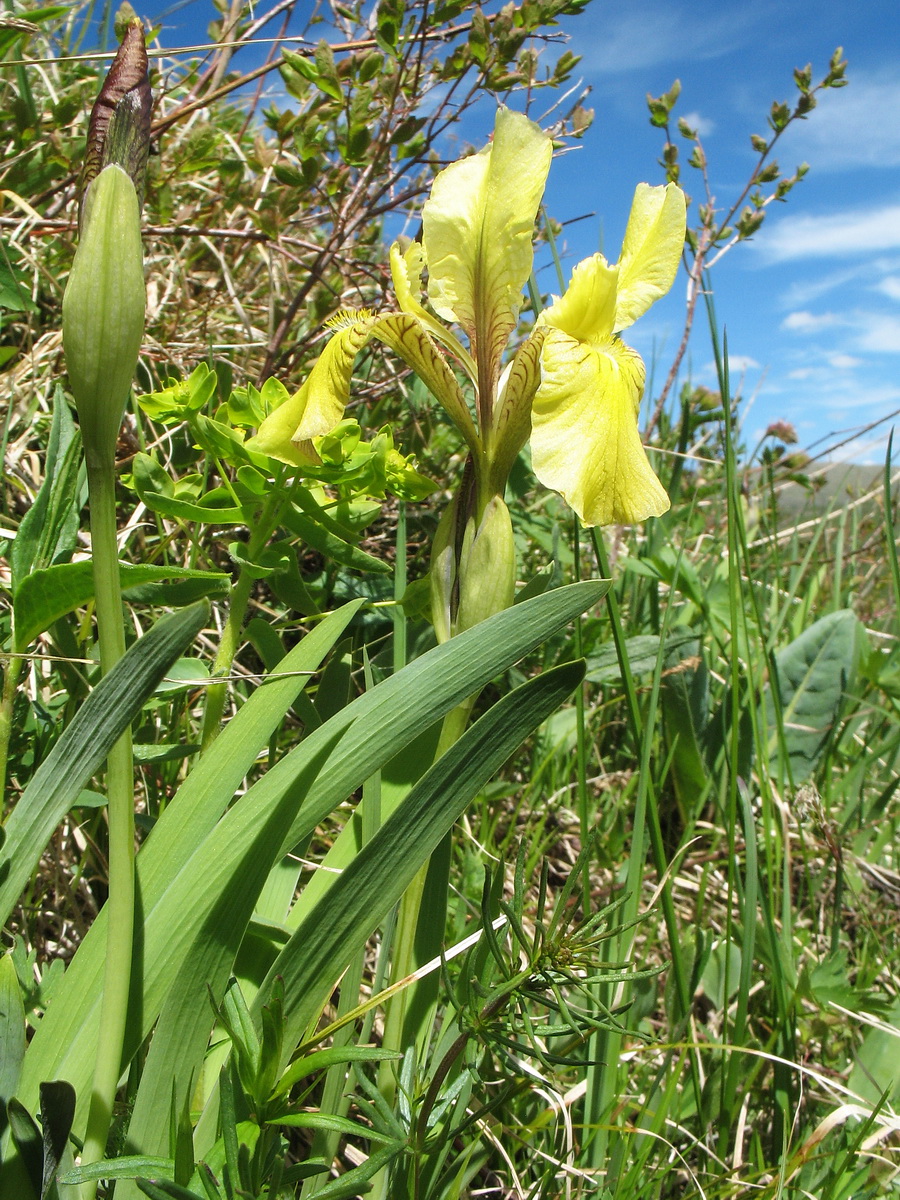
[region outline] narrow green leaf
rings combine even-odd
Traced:
[[[40,1196],[43,1171],[43,1149],[40,1129],[24,1105],[15,1097],[8,1102],[7,1113],[11,1134],[20,1159],[35,1196]],[[8,1168],[3,1162],[4,1179]]]
[[[76,802],[87,782],[104,761],[109,750],[140,709],[174,660],[204,626],[208,612],[206,605],[202,604],[163,617],[133,646],[107,676],[101,680],[35,774],[6,823],[6,842],[0,850],[0,924],[5,923],[57,824]],[[57,1074],[50,1071],[43,1078]]]
[[[282,518],[286,527],[303,540],[308,545],[322,554],[326,559],[353,569],[382,573],[390,573],[392,569],[390,564],[363,551],[340,537],[334,528],[330,529],[318,521],[307,516],[294,509],[287,508]]]
[[[77,500],[78,492],[77,484],[81,461],[81,441],[61,388],[58,384],[54,394],[53,416],[44,468],[44,478],[33,503],[21,520],[11,552],[10,563],[14,596],[33,570],[50,566],[59,555],[69,556],[75,546],[78,522]]]
[[[513,690],[500,700],[437,761],[337,879],[311,914],[303,921],[279,955],[260,991],[262,997],[276,976],[282,977],[285,989],[286,1045],[295,1045],[355,953],[390,910],[474,796],[519,746],[571,693],[584,676],[583,661],[555,668]],[[258,1000],[253,1007],[258,1017]]]
[[[25,1015],[20,986],[11,954],[5,952],[0,960],[0,1136],[7,1126],[6,1106],[16,1091],[26,1046]]]
[[[41,1200],[57,1197],[56,1176],[66,1150],[75,1110],[75,1091],[67,1081],[59,1080],[40,1084],[40,1104],[43,1150],[43,1162]]]
[[[283,1074],[272,1094],[277,1095],[286,1095],[298,1081],[335,1065],[356,1062],[378,1062],[391,1059],[398,1059],[403,1056],[398,1052],[376,1047],[353,1045],[331,1047],[306,1055],[290,1064]]]
[[[75,1185],[95,1180],[122,1179],[151,1175],[172,1175],[174,1171],[174,1163],[172,1159],[155,1156],[139,1155],[124,1155],[114,1159],[78,1166],[60,1177],[60,1183],[67,1185]]]
[[[308,737],[243,795],[219,821],[248,769],[295,694],[278,675],[262,686],[220,735],[214,753],[203,758],[168,807],[136,860],[144,923],[138,957],[143,963],[143,991],[126,1036],[126,1059],[135,1052],[168,1002],[174,1011],[195,986],[217,978],[220,997],[256,897],[273,863],[294,847],[364,779],[449,710],[606,594],[608,581],[589,581],[556,590],[511,609],[424,655],[359,699]],[[96,1041],[105,926],[103,912],[80,947],[27,1052],[19,1092],[27,1098],[40,1079],[59,1074],[73,1082],[80,1096],[88,1086]],[[196,1063],[194,1048],[208,1037],[205,993],[201,1002],[178,1012],[183,1024],[161,1039],[161,1020],[141,1086],[130,1132],[144,1150],[167,1145],[166,1125],[173,1077],[181,1094]],[[328,618],[281,663],[279,670],[296,671],[308,642],[325,653],[315,636],[340,636],[331,622],[342,616],[344,628],[358,604]],[[267,705],[269,688],[278,701]],[[244,882],[251,871],[257,887]]]

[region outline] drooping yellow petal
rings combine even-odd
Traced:
[[[252,452],[261,453],[293,466],[301,466],[318,461],[318,455],[302,452],[292,441],[293,435],[301,421],[308,401],[309,383],[308,378],[301,388],[270,413],[261,424],[256,434],[245,442],[246,448]]]
[[[296,465],[319,460],[311,440],[329,433],[340,423],[349,400],[355,359],[373,336],[390,347],[418,375],[456,423],[470,445],[478,445],[474,424],[458,383],[444,358],[418,318],[406,313],[372,314],[362,309],[360,314],[344,313],[331,320],[336,331],[324,348],[301,389],[263,421],[256,436],[248,441],[248,448]]]
[[[421,379],[450,416],[474,452],[478,449],[478,438],[473,420],[458,382],[429,332],[418,319],[406,313],[384,314],[377,319],[372,334],[393,350]]]
[[[378,318],[365,309],[360,314],[346,313],[338,315],[332,322],[336,326],[343,323],[327,343],[307,379],[299,391],[264,420],[255,437],[247,442],[249,450],[265,453],[281,461],[295,465],[319,461],[311,439],[331,432],[342,419],[349,397],[353,367],[356,356],[368,342]]]
[[[423,237],[429,272],[429,296],[434,309],[443,319],[459,322],[471,341],[475,358],[484,363],[488,377],[481,384],[491,386],[499,375],[500,358],[518,317],[522,290],[532,268],[534,223],[548,173],[552,150],[551,140],[526,116],[501,107],[496,116],[493,142],[478,153],[449,166],[437,176],[423,211]]]
[[[531,439],[534,471],[543,484],[560,493],[586,525],[630,524],[663,514],[669,507],[669,499],[650,466],[638,433],[637,414],[644,383],[644,365],[639,355],[617,339],[610,339],[605,348],[599,351],[551,327],[546,334],[542,351],[543,376],[533,404]]]
[[[567,291],[540,315],[539,324],[547,324],[559,329],[575,339],[597,346],[608,341],[613,331],[616,308],[618,269],[608,264],[604,256],[598,253],[576,264]]]
[[[684,194],[676,184],[654,187],[642,182],[636,189],[618,267],[619,278],[614,327],[616,333],[630,325],[671,288],[680,262],[685,239],[686,209]]]

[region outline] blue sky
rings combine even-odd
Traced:
[[[717,264],[712,277],[718,321],[727,328],[733,387],[740,382],[745,440],[750,446],[771,421],[782,418],[795,424],[802,447],[853,438],[835,457],[879,461],[891,421],[869,434],[852,437],[867,425],[900,410],[900,54],[900,8],[895,0],[812,0],[759,0],[751,5],[729,0],[634,0],[615,6],[595,0],[580,17],[563,20],[573,51],[583,56],[575,76],[589,86],[596,120],[579,147],[554,162],[545,200],[552,215],[565,224],[566,267],[598,249],[616,259],[636,182],[661,182],[661,135],[648,124],[645,94],[659,95],[680,78],[683,92],[675,112],[699,129],[708,158],[712,191],[718,204],[727,207],[740,191],[754,164],[750,133],[767,134],[765,117],[773,100],[795,101],[792,69],[812,62],[814,81],[825,74],[831,54],[840,44],[848,61],[848,87],[826,93],[808,121],[790,127],[775,155],[786,174],[805,160],[811,169],[784,204],[770,206],[765,224],[751,242],[737,246]],[[680,337],[686,281],[681,277],[670,295],[628,332],[626,339],[654,363],[658,379],[664,378]],[[202,40],[214,10],[206,0],[193,0],[180,8],[155,2],[135,5],[145,19],[166,15],[162,40],[166,48]],[[700,311],[684,371],[695,384],[716,386],[708,333]],[[698,174],[685,167],[682,184],[695,199],[702,197]],[[491,116],[485,111],[482,131],[467,122],[466,135],[477,144],[490,132]],[[541,280],[548,290],[556,290],[549,275]],[[691,146],[680,140],[685,161]],[[541,116],[541,98],[531,115]]]

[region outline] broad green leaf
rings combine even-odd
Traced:
[[[18,312],[38,313],[39,307],[31,297],[31,284],[28,273],[16,266],[21,257],[19,252],[4,239],[0,239],[0,308]],[[13,38],[21,36],[20,31],[15,31]]]
[[[115,667],[100,681],[31,780],[6,823],[6,839],[0,851],[0,924],[4,924],[58,823],[77,800],[83,788],[104,761],[109,750],[140,709],[172,663],[203,626],[209,612],[206,605],[202,604],[163,617],[140,639],[134,643]]]
[[[15,596],[14,605],[16,648],[21,651],[62,616],[91,601],[94,596],[93,566],[90,560],[71,563],[62,563],[33,572],[24,579]],[[187,580],[210,585],[210,590],[216,590],[229,579],[223,573],[194,570],[187,568],[120,563],[120,583],[123,591],[164,580]]]
[[[305,688],[308,678],[360,608],[362,601],[354,601],[323,620],[281,663],[238,712],[216,740],[214,752],[200,761],[170,804],[137,857],[138,887],[147,916],[178,869],[212,828],[298,694]],[[96,1042],[106,938],[106,912],[102,910],[67,971],[60,990],[63,1002],[49,1007],[27,1054],[21,1093],[35,1104],[39,1080],[60,1075],[75,1081],[79,1097],[85,1097],[89,1088]],[[171,655],[173,660],[182,647],[178,646]],[[163,951],[167,934],[162,930]]]
[[[625,639],[625,646],[629,667],[633,677],[655,671],[660,643],[659,637],[651,634],[641,634]],[[621,670],[615,645],[611,643],[600,647],[595,653],[587,656],[587,666],[586,681],[598,684],[618,684],[621,680]],[[685,645],[696,640],[694,634],[690,632],[672,635],[666,639],[666,655],[678,652],[686,654]]]
[[[293,698],[278,679],[264,685],[238,713],[165,810],[137,859],[144,924],[137,951],[145,975],[142,999],[126,1035],[126,1058],[141,1044],[166,1003],[174,1009],[189,992],[200,999],[181,1013],[185,1022],[161,1020],[140,1089],[158,1091],[143,1104],[140,1094],[131,1129],[144,1145],[165,1143],[173,1080],[182,1096],[208,1037],[206,980],[221,979],[216,991],[221,998],[233,958],[259,891],[272,865],[306,837],[360,783],[449,710],[606,594],[607,581],[591,581],[559,589],[513,608],[424,655],[362,697],[310,735],[241,797],[219,821],[252,762]],[[29,1098],[40,1079],[59,1074],[73,1081],[80,1096],[88,1087],[96,1042],[106,923],[102,912],[75,957],[26,1054],[19,1094]],[[280,664],[284,670],[297,670],[297,652],[324,630],[325,622]],[[265,704],[269,688],[278,694],[278,703]],[[326,753],[329,763],[310,783]],[[243,903],[241,918],[236,921],[233,907]],[[255,719],[241,723],[252,706]],[[245,879],[252,870],[257,891]]]
[[[790,767],[790,777],[795,784],[807,779],[814,770],[826,747],[847,695],[853,688],[865,639],[865,631],[852,610],[841,610],[820,619],[775,656],[778,692],[781,703],[782,729],[777,729],[777,715],[770,684],[766,692],[766,708],[769,732],[770,771],[777,774],[782,760],[782,746]]]
[[[900,1098],[900,1003],[895,1003],[885,1019],[878,1027],[870,1028],[854,1053],[855,1063],[848,1082],[851,1091],[874,1104],[880,1100],[883,1092],[887,1090],[889,1103],[894,1106]]]

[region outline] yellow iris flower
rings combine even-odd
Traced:
[[[619,339],[619,332],[630,325],[671,288],[679,264],[685,233],[685,199],[678,186],[652,187],[642,183],[637,187],[619,263],[611,267],[599,253],[577,265],[565,295],[540,315],[538,327],[547,327],[541,349],[541,379],[533,400],[531,442],[534,471],[543,484],[559,492],[587,525],[638,522],[667,511],[670,501],[648,462],[639,434],[637,420],[646,371],[640,355]]]
[[[518,321],[522,292],[532,268],[534,225],[553,153],[550,138],[525,116],[500,108],[491,144],[439,172],[423,211],[423,243],[391,247],[392,276],[400,313],[341,313],[330,322],[336,331],[300,391],[264,421],[250,447],[299,465],[315,454],[314,440],[336,426],[349,399],[354,358],[373,337],[385,343],[420,376],[457,425],[469,448],[476,482],[475,520],[480,520],[494,497],[502,497],[511,465],[531,434],[535,473],[544,484],[559,492],[587,524],[629,523],[665,512],[669,500],[649,465],[638,434],[637,417],[644,381],[644,363],[617,336],[672,286],[685,234],[685,199],[676,185],[637,188],[619,264],[611,266],[598,254],[577,266],[566,294],[546,310],[508,363],[503,361]],[[458,380],[458,373],[467,376],[474,394],[474,416]],[[464,344],[444,321],[460,327],[466,338]],[[427,308],[422,279],[427,276]]]

